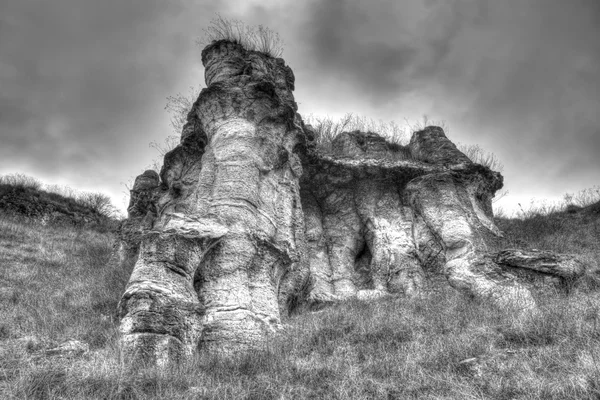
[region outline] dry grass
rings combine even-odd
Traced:
[[[12,186],[17,188],[39,190],[44,186],[41,181],[37,180],[37,179],[22,173],[11,173],[13,174],[0,175],[0,185]]]
[[[419,302],[384,301],[372,304],[347,303],[316,314],[304,315],[291,320],[284,337],[274,341],[264,350],[229,358],[200,356],[192,366],[172,371],[141,370],[132,375],[122,374],[117,367],[115,345],[71,363],[51,362],[22,369],[8,384],[8,398],[43,398],[182,399],[191,398],[214,399],[411,399],[575,399],[596,398],[600,395],[598,363],[600,336],[597,326],[598,303],[589,299],[572,297],[547,300],[540,316],[523,324],[516,323],[511,315],[499,313],[480,304],[471,303],[456,293],[447,292]]]
[[[375,121],[369,118],[348,113],[338,120],[327,117],[318,117],[311,115],[305,118],[305,124],[310,125],[311,131],[315,134],[314,142],[318,151],[324,154],[333,154],[333,143],[343,132],[356,132],[375,133],[386,139],[390,146],[390,151],[388,156],[395,159],[406,159],[410,158],[409,152],[405,148],[408,143],[407,131],[394,122]]]
[[[408,144],[411,135],[432,125],[439,126],[448,134],[449,129],[445,121],[432,121],[425,114],[420,121],[412,122],[405,120],[405,126],[401,127],[395,122],[376,121],[369,118],[348,113],[337,121],[327,117],[316,117],[311,115],[305,118],[305,123],[311,126],[312,130],[315,134],[315,143],[318,150],[325,154],[331,154],[333,150],[332,143],[344,132],[351,132],[355,131],[376,133],[385,138],[395,151],[391,152],[395,158],[410,159],[405,148]],[[495,171],[501,172],[504,167],[496,155],[483,149],[478,145],[469,145],[457,143],[457,148],[475,163],[483,165]]]
[[[347,302],[318,312],[297,315],[286,321],[286,330],[261,350],[226,358],[200,354],[192,365],[166,371],[140,368],[135,374],[119,369],[118,321],[114,313],[131,271],[111,269],[107,264],[112,248],[112,234],[50,223],[43,226],[24,218],[2,216],[0,220],[0,399],[409,399],[600,399],[600,295],[596,292],[600,285],[600,221],[592,203],[598,200],[596,188],[564,198],[582,205],[532,206],[515,219],[497,219],[509,246],[544,249],[577,254],[591,265],[590,273],[570,295],[558,294],[538,298],[542,312],[526,321],[518,320],[516,316],[467,299],[449,288],[415,300],[389,299],[371,303]],[[50,356],[47,350],[73,338],[89,345],[90,350],[83,355],[66,357]],[[26,184],[20,190],[40,190]]]
[[[502,163],[494,153],[486,151],[478,145],[470,145],[459,143],[457,143],[457,148],[471,160],[475,163],[485,166],[494,171],[501,172],[503,171],[504,167]]]
[[[417,300],[388,299],[372,303],[348,302],[318,312],[299,315],[286,321],[286,330],[263,350],[228,358],[199,355],[195,363],[179,370],[165,371],[141,369],[134,375],[119,370],[117,323],[113,312],[130,272],[106,269],[111,247],[110,236],[89,231],[49,226],[43,227],[15,220],[1,219],[0,224],[1,293],[0,302],[0,397],[8,399],[436,399],[592,399],[600,397],[600,330],[598,326],[599,295],[576,290],[569,298],[562,295],[539,299],[543,311],[536,317],[521,323],[512,315],[469,300],[449,288]],[[77,339],[90,344],[91,350],[82,356],[68,359],[46,356],[43,350],[69,339]]]
[[[22,218],[2,216],[0,223],[0,388],[10,389],[11,384],[26,376],[31,379],[30,373],[37,374],[40,367],[50,361],[38,357],[45,350],[73,338],[88,343],[92,349],[105,349],[116,337],[115,307],[128,277],[128,271],[112,271],[105,267],[112,248],[112,238],[110,234],[79,228],[51,225],[44,226]],[[41,397],[20,395],[15,398],[39,398]]]
[[[272,57],[280,57],[283,51],[283,42],[280,37],[279,34],[262,25],[254,26],[247,26],[240,20],[224,18],[218,14],[212,19],[208,28],[203,29],[205,36],[197,41],[198,45],[205,46],[217,41],[224,40],[242,45],[245,49],[262,52]]]
[[[449,127],[445,121],[441,120],[434,120],[430,119],[428,115],[423,114],[420,120],[415,120],[411,121],[405,118],[404,120],[407,127],[411,135],[416,132],[423,130],[429,126],[437,126],[441,127],[447,136],[450,130]]]

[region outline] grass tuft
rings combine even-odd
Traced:
[[[333,143],[342,133],[349,132],[356,132],[375,133],[383,137],[387,141],[391,153],[396,153],[404,155],[403,149],[408,143],[407,131],[394,122],[375,121],[369,118],[348,113],[337,121],[328,117],[316,117],[311,115],[305,118],[305,122],[308,126],[310,131],[314,136],[313,141],[319,151],[325,154],[329,154],[333,153]]]
[[[279,34],[262,25],[254,26],[248,26],[239,20],[233,19],[227,19],[218,14],[211,21],[209,27],[203,30],[205,35],[203,39],[196,40],[198,45],[205,46],[217,41],[223,40],[242,45],[245,49],[264,53],[272,57],[280,57],[283,51],[283,42],[280,37]]]

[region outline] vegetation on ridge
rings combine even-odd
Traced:
[[[44,224],[51,222],[60,223],[72,226],[87,226],[106,231],[115,228],[119,214],[118,210],[113,206],[110,197],[100,192],[79,192],[65,186],[53,185],[45,185],[35,178],[19,173],[0,176],[0,211],[4,215],[11,215],[20,218],[26,218]]]
[[[209,27],[203,30],[205,35],[204,39],[198,39],[197,44],[201,46],[206,46],[216,41],[223,40],[239,44],[247,50],[258,51],[266,54],[272,57],[280,57],[283,51],[283,43],[278,33],[274,32],[269,28],[262,25],[254,26],[249,26],[240,20],[232,19],[226,19],[218,14],[215,18],[211,20]]]
[[[357,131],[375,133],[385,138],[389,143],[401,146],[407,146],[409,138],[405,129],[401,128],[398,124],[393,121],[387,123],[381,120],[377,121],[363,116],[359,116],[351,113],[347,113],[337,121],[328,117],[319,117],[311,115],[304,118],[305,124],[310,125],[313,131],[316,135],[315,141],[318,149],[326,153],[331,152],[331,147],[333,142],[338,136],[344,132],[348,132]]]

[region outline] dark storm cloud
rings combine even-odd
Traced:
[[[310,16],[305,31],[318,68],[324,67],[320,73],[340,74],[366,93],[371,95],[373,101],[384,101],[396,96],[401,92],[418,89],[418,77],[425,78],[434,75],[451,49],[452,43],[464,24],[476,22],[485,11],[483,4],[470,1],[425,1],[399,2],[387,1],[366,3],[359,1],[332,0],[325,2],[314,2],[309,11]]]
[[[319,67],[324,66],[327,73],[339,75],[344,79],[353,80],[359,87],[368,87],[369,92],[379,94],[389,92],[396,92],[400,84],[397,75],[405,70],[412,62],[416,51],[407,44],[395,47],[386,42],[384,35],[371,37],[369,32],[360,32],[374,26],[370,16],[370,9],[357,3],[340,0],[334,0],[325,2],[317,2],[311,12],[310,26],[306,30],[309,36],[309,41],[314,53],[314,59]]]

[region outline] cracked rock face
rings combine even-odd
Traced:
[[[190,359],[196,351],[227,352],[258,347],[282,327],[281,319],[302,302],[316,305],[350,298],[371,299],[389,296],[419,297],[442,280],[467,295],[527,313],[535,309],[530,278],[541,274],[564,280],[577,279],[584,267],[575,259],[563,255],[499,250],[500,233],[493,221],[491,198],[502,185],[502,175],[470,161],[445,135],[440,127],[429,127],[414,133],[407,147],[389,143],[376,133],[346,132],[334,139],[331,154],[322,154],[313,144],[314,132],[301,121],[293,95],[294,75],[283,61],[223,40],[208,46],[202,53],[207,88],[202,91],[190,111],[178,146],[165,155],[161,174],[148,170],[134,181],[127,220],[123,223],[111,262],[135,266],[120,303],[122,359],[127,366],[145,363],[166,366]]]
[[[480,165],[474,164],[449,141],[440,127],[429,127],[414,134],[407,147],[390,145],[372,133],[353,132],[342,136],[333,143],[333,156],[314,154],[307,157],[304,175],[301,180],[301,194],[305,216],[310,269],[314,282],[311,301],[323,302],[351,297],[374,298],[392,294],[414,297],[429,289],[431,276],[442,273],[453,287],[471,296],[490,300],[503,307],[510,306],[526,310],[533,308],[535,303],[528,289],[486,257],[487,253],[496,248],[500,233],[492,221],[491,198],[502,185],[501,176]]]

